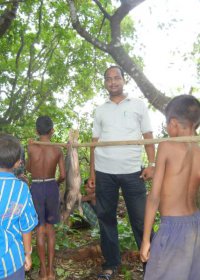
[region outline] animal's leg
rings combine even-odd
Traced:
[[[78,196],[78,209],[80,213],[80,215],[83,215],[83,210],[81,205],[82,197],[81,193],[79,193]]]

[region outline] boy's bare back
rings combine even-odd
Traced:
[[[178,216],[189,215],[197,211],[196,202],[196,197],[200,184],[200,171],[199,167],[200,157],[200,148],[197,144],[191,143],[184,143],[164,142],[159,145],[158,151],[156,172],[155,173],[154,184],[158,185],[161,184],[159,189],[160,193],[160,198],[159,211],[162,216]]]
[[[28,152],[28,156],[27,169],[32,175],[32,179],[41,179],[54,178],[55,176],[57,166],[59,167],[60,175],[60,176],[64,177],[65,176],[64,163],[64,157],[61,148],[53,146],[32,144],[29,147]]]
[[[199,256],[200,241],[199,237],[200,223],[200,215],[196,203],[197,194],[200,184],[200,171],[199,167],[200,155],[200,148],[196,143],[172,142],[164,142],[159,145],[152,188],[147,198],[145,214],[144,230],[143,239],[140,251],[140,257],[142,261],[147,263],[144,279],[153,280],[185,279],[198,280],[200,271],[198,260]],[[195,97],[188,95],[180,95],[172,99],[165,108],[167,131],[170,137],[189,136],[196,135],[196,130],[200,124],[200,103]],[[158,208],[161,215],[161,221],[160,226],[155,238],[150,242],[152,230]]]

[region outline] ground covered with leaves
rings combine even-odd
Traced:
[[[99,232],[98,228],[92,229],[81,221],[76,219],[72,221],[73,226],[67,226],[62,224],[56,225],[56,244],[55,265],[56,279],[63,280],[74,280],[72,279],[88,280],[97,279],[97,274],[101,272],[101,265],[103,260],[99,243]],[[135,243],[132,231],[128,222],[123,202],[122,203],[118,210],[118,228],[120,244],[120,248],[122,257],[122,263],[116,276],[114,279],[118,280],[122,279],[127,280],[139,280],[143,279],[143,272],[142,265],[139,259],[139,255]],[[36,250],[35,237],[33,233],[33,253],[32,257],[33,263],[33,267],[31,271],[26,274],[26,280],[38,280],[39,262]]]
[[[60,248],[56,250],[55,267],[57,278],[61,280],[68,279],[70,280],[75,279],[89,280],[96,279],[97,274],[101,272],[101,265],[103,261],[99,244],[99,241],[94,239],[91,235],[91,230],[79,230],[79,234],[76,234],[67,238],[74,244],[80,243],[80,237],[82,241],[87,242],[86,244],[79,247],[73,248],[75,249]],[[126,251],[122,253],[122,264],[115,279],[136,280],[143,279],[142,274],[142,266],[139,260],[138,252],[130,250],[132,251]],[[38,263],[35,249],[34,247],[33,260],[33,269],[26,275],[26,279],[33,280],[38,280],[39,263]]]

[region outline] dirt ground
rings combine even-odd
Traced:
[[[57,258],[56,261],[56,269],[57,275],[56,279],[63,280],[90,280],[97,279],[97,274],[101,272],[101,264],[97,260],[87,259],[84,261],[65,260]],[[123,263],[114,279],[119,280],[142,280],[143,278],[142,273],[142,269],[141,265],[138,261],[130,262],[129,263],[128,261]],[[38,271],[33,270],[27,274],[27,278],[26,279],[38,280]]]
[[[76,234],[72,233],[70,234],[62,228],[57,228],[56,233],[57,245],[61,244],[65,241],[67,241],[71,244],[79,244],[75,248],[71,248],[67,245],[64,247],[61,246],[56,248],[55,260],[55,264],[56,280],[93,280],[97,279],[97,275],[101,272],[101,264],[103,263],[103,259],[99,243],[99,239],[94,239],[91,235],[91,231],[87,229],[78,228]],[[143,271],[142,264],[139,259],[139,255],[138,252],[126,251],[122,253],[122,264],[119,268],[117,275],[111,279],[120,280],[143,280]],[[26,273],[26,280],[39,280],[38,273],[39,267],[36,263],[30,272]],[[125,209],[124,202],[122,199],[119,204],[118,211],[119,217],[123,218],[125,214]],[[36,245],[33,248],[34,253],[32,257],[37,256],[36,249]],[[32,238],[35,239],[34,233]]]
[[[103,262],[101,251],[99,244],[99,240],[94,240],[90,237],[88,232],[85,232],[82,238],[87,239],[91,239],[91,242],[87,243],[88,244],[80,247],[81,248],[69,249],[61,249],[56,251],[55,263],[56,279],[61,280],[88,280],[97,279],[97,275],[101,272],[101,265]],[[127,251],[122,254],[122,264],[119,268],[118,272],[114,279],[119,280],[143,280],[143,272],[142,265],[140,261],[138,252]],[[26,280],[38,280],[38,269],[33,267],[33,268],[30,272],[26,273]]]

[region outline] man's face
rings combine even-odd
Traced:
[[[125,83],[124,78],[122,77],[120,69],[116,68],[110,68],[106,73],[105,79],[104,82],[105,87],[109,93],[111,97],[118,96],[122,94],[123,92],[123,87]]]

